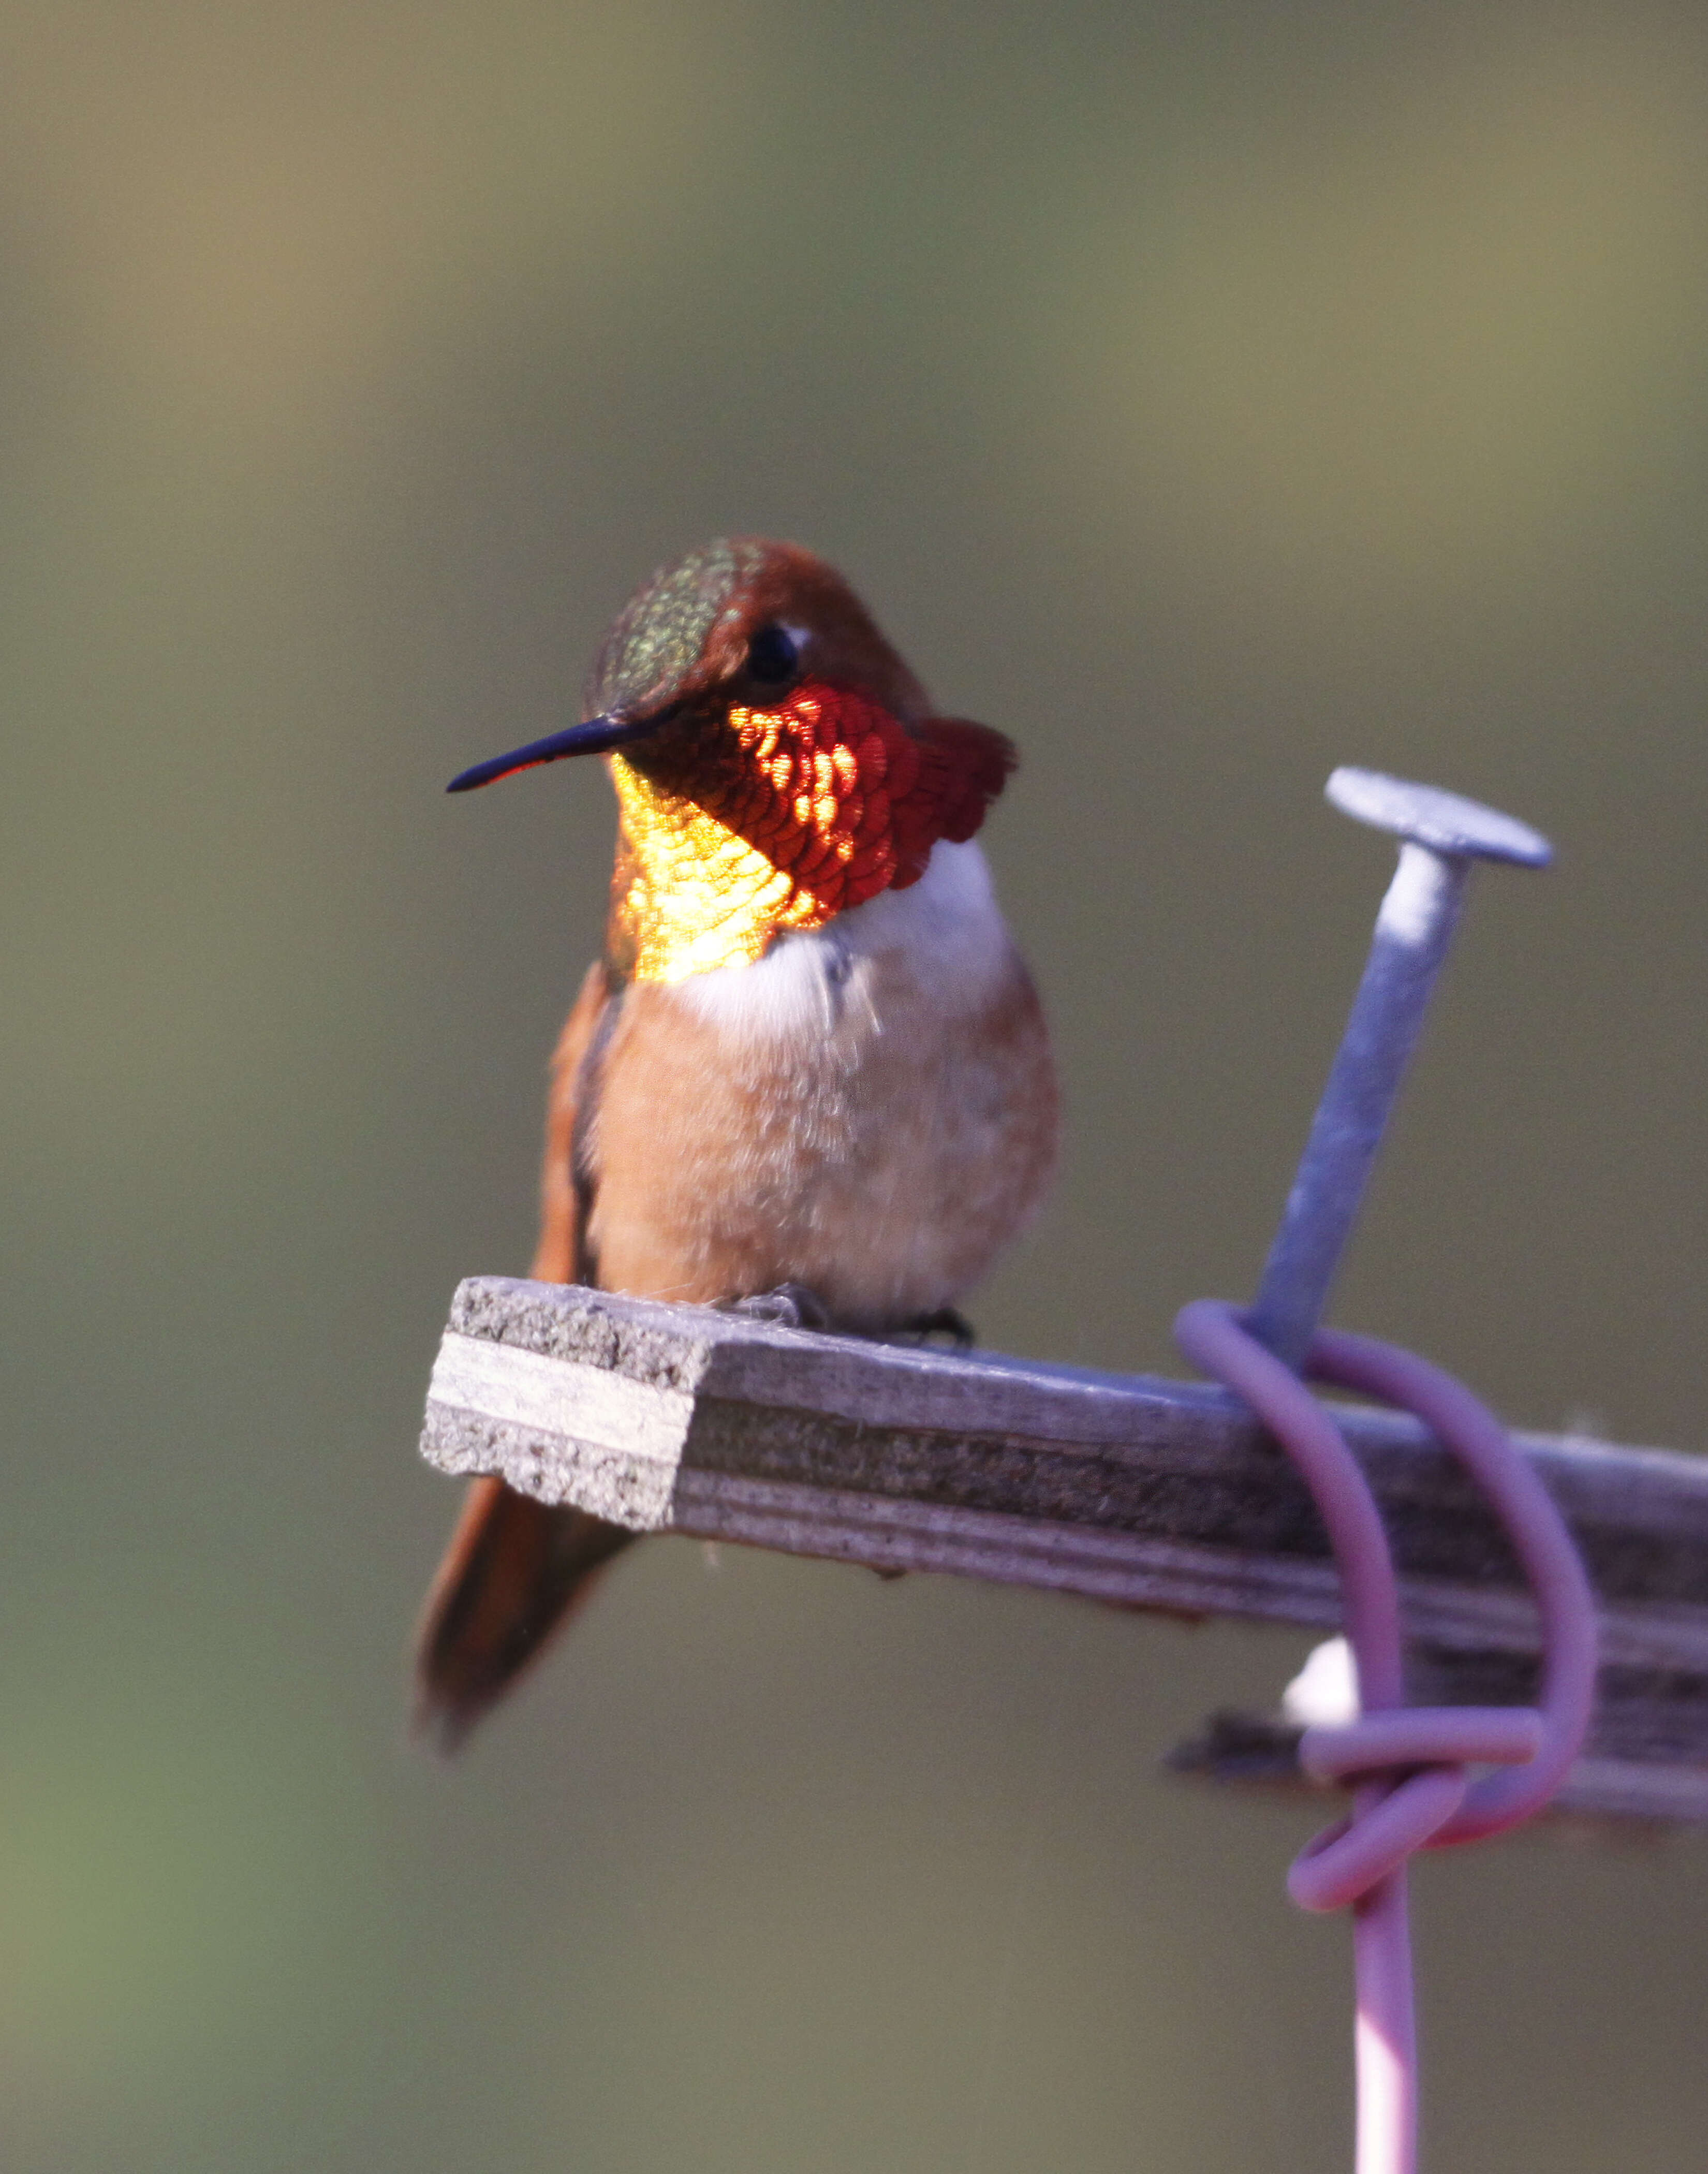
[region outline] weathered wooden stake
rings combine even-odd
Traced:
[[[521,1492],[582,1507],[637,1530],[675,1532],[899,1571],[941,1571],[1172,1611],[1336,1627],[1338,1590],[1324,1533],[1301,1482],[1249,1416],[1217,1390],[1156,1378],[1099,1374],[986,1354],[955,1354],[792,1331],[731,1313],[508,1279],[474,1278],[458,1288],[429,1393],[422,1454],[451,1474],[498,1474]],[[1602,1695],[1589,1746],[1556,1803],[1565,1810],[1656,1820],[1708,1820],[1708,1459],[1579,1439],[1516,1435],[1572,1528],[1602,1602]],[[1504,1540],[1459,1468],[1408,1418],[1349,1406],[1343,1423],[1380,1501],[1403,1582],[1416,1696],[1446,1703],[1528,1699],[1537,1668],[1535,1614]],[[1268,1720],[1224,1716],[1176,1760],[1230,1779],[1287,1775],[1293,1732]]]

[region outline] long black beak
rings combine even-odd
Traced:
[[[673,711],[670,708],[637,718],[628,719],[606,715],[538,739],[506,754],[474,765],[455,777],[446,790],[458,793],[482,787],[505,775],[574,755],[602,753],[646,737],[666,722]]]

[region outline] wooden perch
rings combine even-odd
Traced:
[[[474,1278],[459,1287],[429,1391],[422,1454],[451,1474],[498,1474],[520,1492],[581,1507],[638,1531],[668,1531],[899,1571],[947,1571],[1194,1615],[1231,1615],[1332,1628],[1339,1623],[1338,1580],[1315,1508],[1285,1457],[1240,1408],[1213,1387],[797,1332],[732,1313],[508,1279]],[[1522,1433],[1516,1436],[1573,1528],[1602,1603],[1603,1670],[1591,1743],[1558,1801],[1568,1809],[1664,1820],[1708,1820],[1708,1461],[1676,1453]],[[1408,1417],[1348,1405],[1339,1416],[1381,1502],[1403,1581],[1415,1697],[1449,1703],[1518,1701],[1532,1695],[1537,1666],[1536,1617],[1504,1539],[1451,1458]],[[1228,1778],[1286,1777],[1295,1733],[1279,1722],[1223,1715],[1175,1760]]]

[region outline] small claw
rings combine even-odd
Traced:
[[[923,1344],[934,1336],[944,1336],[952,1348],[964,1351],[975,1347],[977,1334],[970,1323],[954,1307],[944,1307],[914,1317],[900,1325],[893,1340]]]
[[[816,1294],[802,1284],[789,1281],[768,1292],[720,1301],[719,1310],[737,1313],[776,1326],[823,1331],[830,1327],[828,1311]]]

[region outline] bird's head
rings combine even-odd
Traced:
[[[740,537],[716,540],[657,572],[623,608],[605,637],[587,681],[583,722],[463,771],[448,789],[463,792],[514,771],[585,753],[608,754],[623,820],[611,926],[613,963],[640,978],[667,980],[759,959],[783,931],[813,928],[883,890],[916,882],[938,837],[963,841],[975,833],[1015,760],[1010,743],[987,727],[932,716],[923,690],[836,570],[798,545]]]

